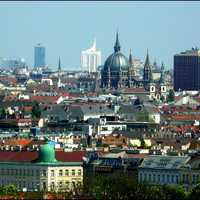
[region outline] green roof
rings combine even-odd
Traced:
[[[54,147],[48,144],[43,144],[45,145],[41,145],[39,150],[39,154],[38,158],[34,161],[32,162],[48,163],[56,163],[57,161],[55,157],[55,152]]]

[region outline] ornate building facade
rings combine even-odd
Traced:
[[[151,68],[149,60],[149,55],[147,51],[147,53],[146,60],[144,66],[144,68],[143,79],[139,79],[136,75],[131,52],[130,50],[129,60],[122,52],[121,54],[121,47],[120,45],[118,33],[117,33],[116,37],[116,41],[114,47],[114,53],[111,54],[106,60],[102,70],[101,71],[101,86],[102,88],[113,89],[136,87],[147,87],[151,81]]]

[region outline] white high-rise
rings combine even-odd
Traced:
[[[98,51],[96,48],[96,42],[95,38],[92,46],[92,47],[88,49],[81,52],[81,69],[84,71],[86,71],[90,73],[91,72],[95,72],[97,71],[97,67],[101,65],[101,51]]]

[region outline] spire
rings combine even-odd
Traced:
[[[151,67],[150,66],[149,57],[149,53],[147,48],[147,53],[144,67],[147,68]]]
[[[161,66],[161,71],[164,71],[164,63],[162,61]]]
[[[61,60],[59,55],[59,57],[58,69],[59,73],[61,70]]]
[[[120,51],[120,47],[121,49],[118,36],[118,32],[117,30],[116,36],[116,40],[114,48],[115,53],[116,52]]]
[[[132,65],[133,64],[132,53],[131,49],[130,48],[129,60],[129,64]]]
[[[144,65],[144,69],[143,80],[147,81],[151,81],[152,78],[151,69],[149,58],[149,53],[147,48],[147,53],[145,63]]]
[[[161,71],[160,82],[159,80],[160,84],[163,83],[164,83],[164,63],[162,61],[161,67]]]

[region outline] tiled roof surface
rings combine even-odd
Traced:
[[[0,162],[29,162],[36,159],[38,156],[38,152],[36,151],[21,151],[17,152],[13,151],[0,151]],[[86,151],[67,152],[60,151],[56,151],[56,158],[58,161],[65,162],[82,162],[82,157],[86,155]]]

